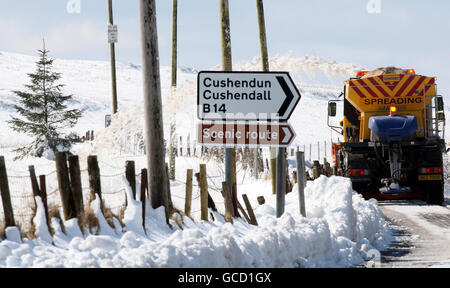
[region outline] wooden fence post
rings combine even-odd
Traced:
[[[91,156],[88,156],[88,172],[89,176],[90,194],[90,201],[92,201],[95,199],[95,195],[97,194],[101,202],[100,202],[102,206],[102,202],[101,187],[100,170],[98,164],[97,156]]]
[[[233,223],[234,211],[233,203],[232,198],[231,192],[229,189],[229,185],[226,183],[228,182],[223,182],[222,185],[222,191],[225,202],[225,220],[230,223]]]
[[[183,145],[182,136],[180,136],[180,144],[179,142],[180,146],[180,157],[183,157]]]
[[[185,212],[186,216],[190,217],[191,215],[191,205],[192,201],[193,181],[193,171],[192,169],[188,169],[187,171],[186,180],[186,191],[185,208]]]
[[[68,158],[69,165],[70,185],[74,201],[75,207],[76,212],[78,217],[84,214],[84,206],[82,189],[81,174],[79,160],[79,156],[73,155]]]
[[[135,162],[133,161],[126,161],[126,170],[125,175],[126,173],[126,178],[128,181],[133,192],[133,199],[136,200],[136,181],[135,166]]]
[[[252,207],[248,198],[246,194],[243,194],[242,196],[248,212],[250,220],[250,224],[253,225],[258,226],[257,220]]]
[[[165,165],[166,177],[167,195],[167,200],[166,198],[167,203],[166,207],[168,207],[169,217],[174,212],[174,208],[171,195],[171,191],[169,175],[169,170],[168,165],[166,162]]]
[[[5,223],[5,227],[11,227],[16,226],[15,223],[13,210],[11,200],[9,187],[7,173],[6,169],[5,160],[3,156],[0,156],[0,189],[3,207],[4,213]]]
[[[260,196],[257,198],[259,205],[264,205],[266,201],[265,200],[264,196]]]
[[[33,195],[34,197],[39,196],[39,188],[35,171],[35,167],[33,166],[28,166],[29,170],[31,182],[32,189]]]
[[[67,158],[65,152],[56,152],[55,155],[56,170],[57,176],[58,185],[61,198],[64,215],[65,221],[78,217],[75,209],[75,205],[70,185],[69,174],[67,164]]]
[[[242,206],[238,200],[237,203],[238,208],[241,212],[248,223],[250,224],[251,221],[249,217]]]
[[[208,190],[206,168],[206,164],[201,164],[200,167],[200,171],[199,178],[200,182],[201,206],[201,220],[206,221],[208,221]]]
[[[146,233],[145,224],[145,216],[146,212],[145,210],[146,204],[145,206],[146,200],[146,192],[148,189],[148,182],[147,184],[148,178],[147,173],[147,169],[142,169],[141,172],[141,193],[140,198],[142,206],[142,214],[143,228],[145,233]]]
[[[42,200],[45,212],[46,219],[48,227],[49,227],[49,231],[51,231],[50,226],[51,221],[50,221],[49,217],[48,208],[47,196],[46,185],[46,176],[44,175],[40,175],[39,177],[40,193],[39,197],[40,196]]]

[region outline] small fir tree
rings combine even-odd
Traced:
[[[49,50],[46,50],[45,43],[43,49],[38,51],[40,55],[40,60],[36,62],[37,66],[36,73],[28,73],[31,83],[24,86],[27,91],[13,91],[13,93],[19,97],[19,103],[14,106],[20,116],[16,117],[12,117],[8,123],[13,130],[21,133],[25,133],[34,138],[33,142],[27,145],[13,150],[17,154],[16,159],[20,159],[26,156],[43,157],[53,159],[54,152],[60,152],[69,151],[72,145],[79,137],[74,133],[67,133],[68,129],[73,128],[81,116],[83,111],[78,109],[68,109],[67,102],[72,101],[73,95],[64,95],[62,92],[63,84],[58,84],[61,74],[52,71],[53,59],[48,58]]]

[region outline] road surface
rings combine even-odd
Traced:
[[[394,240],[391,246],[388,250],[381,253],[381,262],[380,266],[383,268],[396,267],[403,267],[418,268],[429,267],[446,264],[450,268],[450,199],[446,199],[446,205],[442,206],[433,206],[419,200],[409,201],[379,202],[379,204],[386,219],[390,222],[393,229]]]

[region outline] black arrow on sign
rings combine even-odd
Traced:
[[[284,77],[280,76],[276,76],[277,80],[282,88],[286,96],[286,99],[282,105],[278,112],[279,116],[280,117],[284,116],[289,106],[294,98],[294,96],[292,93],[285,80]]]

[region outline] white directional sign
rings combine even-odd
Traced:
[[[111,43],[117,43],[118,41],[118,29],[117,25],[113,25],[109,24],[108,27],[108,42]]]
[[[201,120],[246,120],[250,121],[259,120],[270,120],[287,121],[290,117],[301,97],[301,95],[287,72],[208,72],[199,72],[198,79],[198,118]]]

